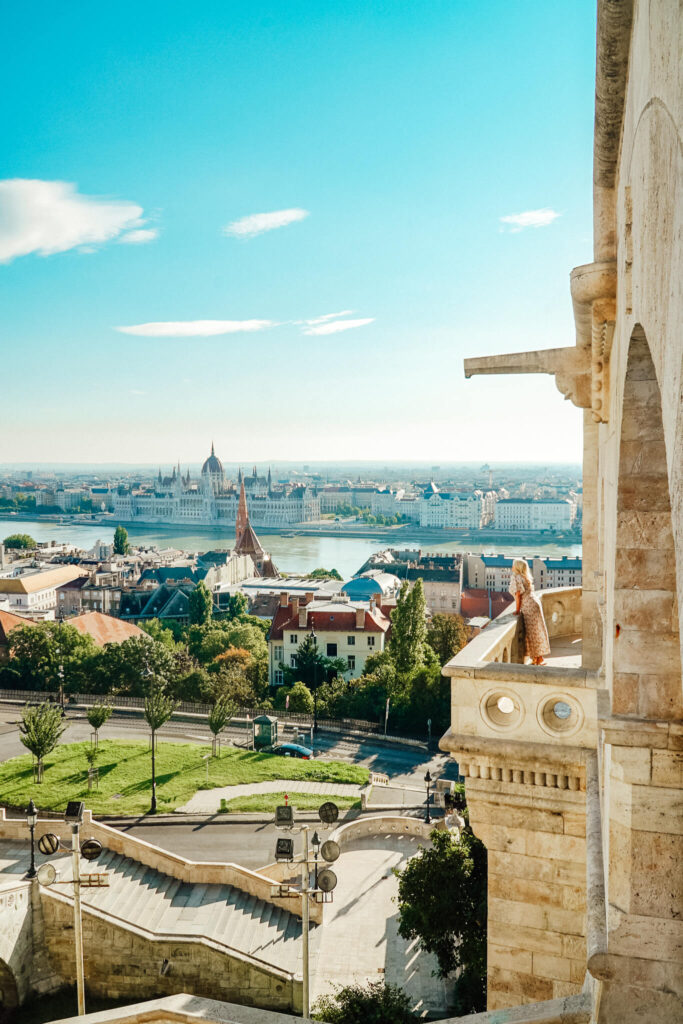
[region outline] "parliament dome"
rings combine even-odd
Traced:
[[[223,475],[223,467],[219,458],[215,455],[214,444],[212,442],[210,455],[203,464],[201,471],[202,475],[208,474],[212,476],[216,475],[221,476]]]

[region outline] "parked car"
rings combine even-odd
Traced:
[[[288,742],[280,744],[271,748],[269,752],[280,756],[301,758],[302,759],[311,759],[313,756],[313,750],[302,745]]]

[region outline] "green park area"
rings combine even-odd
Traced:
[[[280,792],[271,792],[239,797],[227,800],[221,800],[220,804],[219,813],[244,813],[253,812],[274,813],[277,806],[284,804],[287,795],[287,801],[291,806],[300,811],[317,810],[324,801],[330,799],[341,809],[361,808],[361,801],[359,797],[335,795],[329,798],[313,793],[304,793],[288,792],[285,788]]]
[[[32,798],[40,810],[63,811],[68,800],[82,800],[96,815],[115,814],[141,814],[149,810],[151,797],[151,751],[148,741],[100,740],[97,762],[99,784],[88,790],[88,760],[85,753],[92,748],[89,742],[60,745],[44,758],[43,782],[38,785],[34,780],[31,754],[17,757],[0,764],[0,803],[15,807],[25,807]],[[365,784],[369,776],[367,768],[341,762],[317,760],[309,761],[292,759],[274,755],[226,748],[219,757],[203,758],[212,751],[208,746],[159,742],[155,756],[158,812],[169,812],[186,803],[198,790],[275,780],[303,780],[319,782]],[[245,798],[240,802],[258,800],[257,806],[229,806],[229,810],[267,810],[274,794],[265,794],[257,798]],[[297,794],[296,805],[303,809],[303,794]]]

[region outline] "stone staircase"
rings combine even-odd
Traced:
[[[229,885],[192,883],[184,882],[106,848],[95,863],[81,868],[109,874],[109,886],[105,888],[82,888],[81,895],[84,912],[90,907],[124,922],[159,935],[179,935],[203,937],[264,961],[284,971],[296,974],[301,954],[301,921],[285,910]],[[70,868],[64,865],[63,880],[71,877]]]

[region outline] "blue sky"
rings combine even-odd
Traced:
[[[579,460],[581,415],[545,376],[463,379],[463,357],[574,343],[568,272],[590,259],[595,0],[561,3],[485,0],[360,0],[119,3],[9,4],[3,10],[5,49],[0,70],[0,333],[4,384],[0,413],[2,461],[198,461],[212,438],[225,461],[278,459]],[[257,213],[279,216],[244,223]]]

